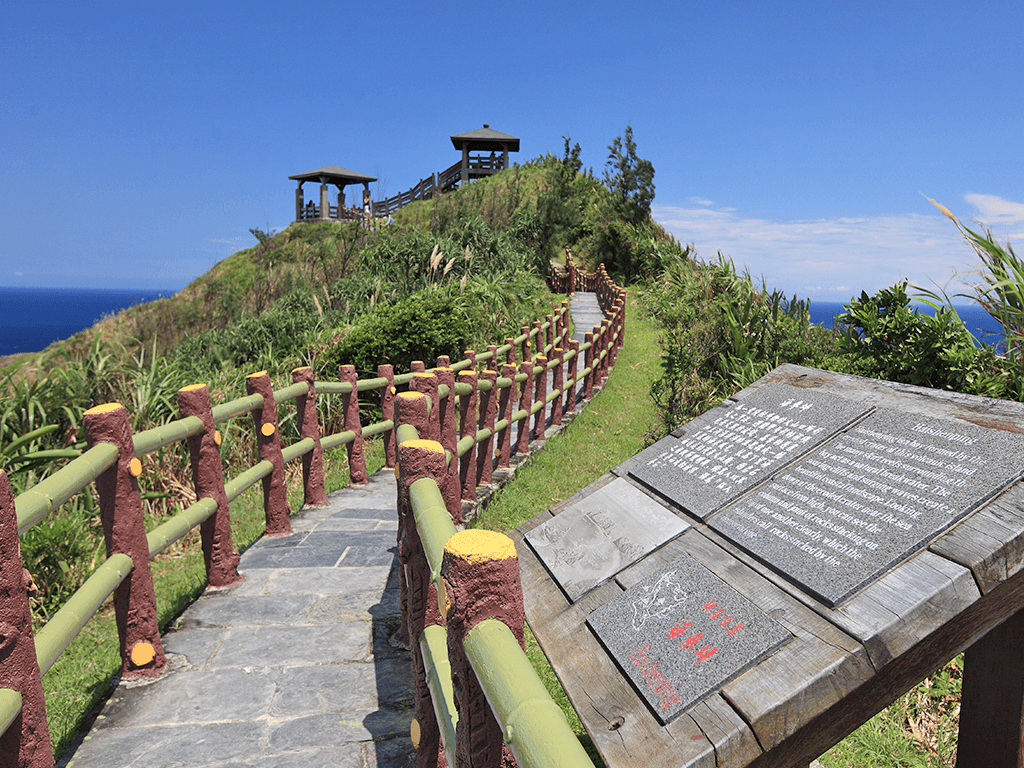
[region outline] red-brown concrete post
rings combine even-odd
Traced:
[[[496,371],[498,363],[497,357],[497,345],[493,344],[489,344],[487,348],[488,350],[488,364],[484,366],[485,369],[489,368]]]
[[[590,369],[584,380],[584,389],[583,396],[585,400],[590,400],[593,396],[594,383],[596,372],[594,369],[596,359],[594,343],[594,331],[585,332],[585,344],[590,344],[585,353],[585,363],[584,367]]]
[[[563,392],[564,350],[560,347],[556,347],[553,351],[554,356],[558,364],[552,369],[552,392],[558,392],[558,396],[553,399],[551,403],[551,422],[554,427],[562,424],[563,397]]]
[[[574,413],[576,409],[576,399],[579,356],[579,342],[572,338],[569,342],[570,352],[573,353],[569,363],[569,369],[567,379],[564,406],[564,413],[569,414]]]
[[[544,318],[547,324],[546,337],[546,341],[543,353],[547,354],[549,350],[555,348],[555,324],[553,314],[549,314]]]
[[[525,361],[519,364],[519,373],[526,373],[526,379],[522,382],[519,400],[519,410],[525,410],[526,414],[519,424],[515,450],[517,454],[528,453],[531,415],[530,410],[532,405],[533,375],[533,362]]]
[[[516,350],[514,340],[512,337],[506,337],[505,343],[508,347],[506,355],[506,363],[515,364],[516,360]],[[497,361],[494,362],[497,366]]]
[[[197,499],[211,498],[218,504],[215,512],[200,525],[202,548],[208,581],[211,586],[224,587],[242,580],[237,571],[240,556],[233,547],[229,507],[224,487],[223,470],[219,451],[220,435],[214,426],[208,389],[205,384],[196,384],[178,390],[179,412],[182,418],[195,416],[203,422],[204,431],[187,439],[193,479]]]
[[[88,409],[83,415],[83,425],[89,448],[101,442],[116,446],[119,453],[117,463],[97,478],[96,483],[107,554],[122,553],[132,558],[133,566],[131,574],[115,591],[114,602],[124,677],[157,675],[166,664],[158,627],[155,594],[150,566],[149,549],[144,528],[140,493],[136,479],[141,472],[141,465],[135,457],[127,411],[120,403],[109,403]]]
[[[339,380],[343,383],[350,383],[352,388],[350,392],[342,394],[342,405],[345,416],[345,430],[354,432],[354,438],[347,446],[350,476],[350,483],[354,485],[368,483],[363,445],[362,428],[360,417],[357,386],[358,378],[354,365],[342,365],[339,369]]]
[[[320,440],[321,434],[316,405],[316,394],[313,369],[307,366],[294,369],[291,374],[294,383],[305,383],[308,387],[308,393],[297,397],[296,401],[297,415],[299,419],[301,439],[312,439],[314,444],[313,449],[302,456],[303,478],[304,506],[325,506],[327,502],[323,470],[322,449]]]
[[[459,479],[459,465],[457,453],[457,415],[455,387],[455,372],[449,367],[434,369],[438,384],[448,387],[448,397],[438,399],[440,440],[449,456],[448,472],[440,486],[447,508],[457,523],[461,524],[461,491]]]
[[[525,616],[517,556],[513,541],[499,532],[483,530],[467,530],[452,535],[445,547],[442,568],[448,637],[449,660],[451,665],[454,697],[459,716],[456,728],[456,766],[516,766],[515,762],[503,739],[501,731],[462,646],[469,631],[486,619],[495,619],[507,625],[523,648]]]
[[[447,472],[445,451],[439,442],[427,440],[411,440],[399,444],[399,485],[407,502],[400,509],[400,557],[405,564],[407,597],[404,602],[414,681],[415,712],[412,730],[416,753],[416,768],[433,768],[444,763],[439,731],[426,678],[425,666],[419,644],[420,637],[425,627],[444,624],[438,604],[436,588],[430,580],[430,571],[418,534],[408,501],[409,487],[417,480],[428,476],[439,482]]]
[[[429,397],[422,392],[408,391],[397,394],[396,399],[396,425],[405,424],[413,426],[421,436],[427,430],[430,418],[429,412],[431,407]],[[409,545],[406,539],[403,524],[404,516],[409,510],[408,488],[399,482],[397,486],[397,497],[396,504],[398,512],[399,524],[397,535],[398,555],[403,566],[407,563]],[[406,567],[399,569],[400,585],[400,606],[402,613],[402,639],[408,646],[407,606]],[[400,475],[400,468],[396,462],[395,473],[397,479]]]
[[[538,320],[533,322],[533,332],[536,344],[534,355],[546,355],[546,348],[544,334],[541,321]]]
[[[450,356],[446,355],[440,355],[437,357],[436,366],[437,368],[450,367],[451,363],[450,360]]]
[[[561,310],[561,337],[560,346],[564,349],[568,347],[569,338],[569,319],[570,315],[569,300],[563,300]]]
[[[431,402],[428,410],[429,418],[425,428],[419,431],[420,437],[440,442],[440,425],[438,413],[440,409],[440,403],[438,395],[438,378],[434,372],[416,371],[410,383],[410,390],[423,393]]]
[[[525,335],[525,338],[521,345],[520,352],[520,358],[524,361],[532,361],[530,327],[525,325],[521,327],[521,335]]]
[[[610,321],[607,318],[602,321],[601,328],[602,332],[601,337],[601,348],[604,353],[603,360],[601,364],[601,377],[598,382],[601,386],[604,380],[608,377],[610,368],[612,340],[611,338],[612,332]]]
[[[470,363],[469,368],[463,370],[467,370],[475,372],[476,370],[476,354],[475,350],[471,349],[465,349],[463,355],[463,360],[464,360]]]
[[[499,419],[507,421],[508,426],[499,432],[498,439],[498,469],[509,468],[512,449],[511,437],[512,433],[511,417],[515,409],[517,388],[515,380],[516,368],[514,364],[507,363],[502,366],[501,376],[512,381],[510,386],[501,390],[499,394]]]
[[[489,430],[491,435],[484,440],[478,448],[477,461],[477,482],[481,485],[488,485],[492,482],[494,445],[496,444],[494,433],[498,400],[496,383],[497,377],[497,370],[485,369],[481,375],[481,379],[490,383],[490,389],[481,392],[479,406],[479,428]]]
[[[28,595],[32,582],[31,577],[23,565],[14,499],[6,473],[0,469],[0,687],[18,691],[22,696],[22,711],[4,733],[0,733],[0,768],[52,768],[54,764],[40,671],[36,655]]]
[[[548,373],[547,368],[548,358],[540,354],[536,359],[536,368],[537,374],[534,382],[535,388],[534,403],[544,403],[546,399]],[[541,407],[534,416],[533,438],[537,440],[544,440],[546,424],[546,407]]]
[[[271,474],[263,478],[262,484],[266,522],[266,535],[272,537],[291,535],[290,508],[286,492],[283,455],[282,455],[276,408],[270,380],[266,370],[246,376],[246,386],[248,394],[260,394],[263,398],[264,403],[262,407],[253,409],[252,416],[256,429],[256,439],[259,461],[267,460],[274,466]]]
[[[410,365],[410,371],[414,373],[419,372],[425,372],[425,365],[423,361],[412,361]]]
[[[619,296],[615,301],[615,307],[611,321],[611,325],[614,338],[612,342],[610,368],[613,368],[619,352],[622,346],[624,330],[624,300]]]
[[[393,366],[389,364],[380,364],[378,368],[378,378],[384,378],[387,383],[381,390],[381,398],[382,420],[391,421],[397,425],[395,418],[395,401],[396,391],[394,380]],[[395,467],[397,458],[396,447],[396,436],[395,429],[393,428],[384,433],[385,467],[390,469]]]
[[[459,382],[471,386],[471,394],[459,396],[460,416],[460,440],[469,437],[473,437],[473,445],[459,459],[459,476],[462,500],[475,501],[476,497],[477,478],[476,443],[478,394],[477,389],[477,374],[470,370],[459,371]]]

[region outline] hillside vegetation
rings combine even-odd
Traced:
[[[452,355],[518,334],[521,325],[549,312],[563,297],[550,294],[543,278],[569,247],[577,263],[590,270],[603,262],[619,284],[631,285],[631,305],[644,312],[647,340],[656,333],[660,346],[640,350],[653,409],[645,409],[622,442],[639,448],[786,362],[977,394],[1024,400],[1020,361],[1024,270],[1011,248],[965,228],[944,208],[983,263],[975,294],[1007,330],[1002,351],[976,344],[942,292],[926,295],[939,309],[933,317],[914,310],[905,283],[850,301],[836,330],[810,324],[808,302],[759,283],[720,254],[707,263],[666,234],[650,217],[654,172],[651,163],[638,157],[631,129],[612,143],[601,179],[580,165],[580,148],[566,139],[561,155],[546,155],[433,200],[416,202],[369,229],[354,223],[293,224],[279,234],[253,229],[255,245],[226,258],[175,296],[128,310],[0,372],[0,461],[18,494],[82,451],[81,414],[92,405],[116,400],[125,404],[138,431],[177,417],[177,389],[204,381],[216,403],[244,393],[243,376],[264,369],[280,384],[296,366],[311,365],[319,379],[336,379],[339,364],[354,364],[361,376],[374,375],[380,362],[407,371],[412,360]],[[37,589],[32,605],[43,623],[99,562],[102,545],[95,500],[88,490],[23,536],[23,551]],[[144,497],[149,525],[190,500],[188,461],[182,451],[165,449],[147,457]],[[93,670],[84,678],[48,682],[48,697],[70,694],[50,711],[61,711],[68,722],[53,733],[58,753],[115,668],[117,660],[89,658],[65,664]],[[937,735],[954,726],[958,678],[955,665],[944,673],[943,694],[888,715],[902,730],[927,715]],[[222,451],[227,473],[252,460],[252,420],[239,418],[225,425]],[[202,588],[202,578],[192,575],[178,592],[185,602]],[[529,504],[509,512],[497,527],[514,527]],[[920,747],[936,754],[948,762],[948,742]],[[344,457],[334,456],[335,482],[344,482]],[[281,428],[295,431],[293,416],[284,414]],[[162,615],[172,617],[179,604],[174,597]],[[648,392],[631,391],[620,398],[645,399]],[[169,559],[195,545],[188,537]],[[561,499],[571,488],[543,492]],[[587,471],[607,471],[600,461]]]

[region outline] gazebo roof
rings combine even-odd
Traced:
[[[334,165],[330,165],[318,169],[287,177],[291,180],[304,181],[314,181],[333,184],[340,186],[345,186],[349,184],[365,184],[376,181],[378,179]]]
[[[485,150],[501,151],[506,148],[511,152],[519,152],[519,138],[508,135],[491,129],[488,124],[484,124],[483,128],[450,137],[456,150],[462,150],[464,145],[471,150]]]

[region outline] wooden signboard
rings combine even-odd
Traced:
[[[1006,653],[1021,633],[995,629],[1008,620],[1024,624],[1024,492],[1024,406],[786,365],[626,463],[561,505],[539,515],[516,531],[528,621],[608,766],[790,766],[808,763],[957,653],[968,648],[959,748],[962,759],[1016,766],[1024,692],[1024,653]],[[643,538],[645,551],[606,569],[588,588],[568,590],[559,585],[541,550],[530,547],[531,532],[568,512],[586,519],[591,497],[604,500],[626,486],[676,513],[682,524],[672,537]],[[716,627],[727,633],[740,613],[762,623],[740,643],[727,643]],[[638,609],[650,613],[639,635],[631,625]],[[642,608],[645,600],[660,600],[664,613]],[[987,727],[1003,734],[975,736]]]

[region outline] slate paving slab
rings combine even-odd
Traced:
[[[331,493],[327,508],[304,510],[293,518],[293,535],[259,541],[243,554],[239,569],[246,581],[234,587],[209,592],[188,608],[163,641],[170,661],[168,673],[148,684],[120,683],[85,737],[61,763],[76,768],[143,766],[147,768],[197,768],[233,766],[251,768],[397,768],[413,764],[414,751],[409,736],[413,696],[409,653],[392,640],[400,625],[395,543],[395,483],[393,471],[380,470],[367,487]]]

